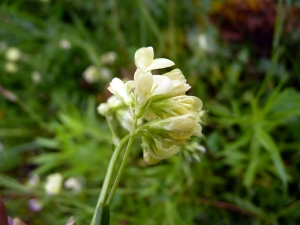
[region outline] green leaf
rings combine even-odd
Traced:
[[[109,225],[110,215],[110,211],[108,203],[107,205],[106,203],[103,207],[103,203],[101,203],[98,212],[97,210],[96,219],[96,225]]]
[[[10,189],[17,190],[15,191],[27,193],[28,191],[29,190],[25,186],[21,184],[16,180],[10,177],[6,176],[2,174],[0,174],[0,186],[3,187],[8,187]]]
[[[229,118],[233,117],[232,113],[231,112],[228,108],[221,104],[215,101],[213,101],[209,104],[208,102],[206,105],[207,108],[215,115],[225,117],[231,117]]]
[[[36,139],[36,143],[40,146],[41,146],[51,149],[57,149],[59,147],[59,143],[58,140],[54,139],[46,138],[39,137]]]
[[[253,181],[257,172],[257,170],[259,163],[259,154],[260,150],[258,141],[257,140],[254,135],[250,144],[250,162],[249,164],[243,180],[243,184],[244,183],[246,187],[250,187],[253,183]]]
[[[267,104],[271,104],[270,109],[271,116],[274,118],[274,117],[278,118],[279,117],[285,117],[293,115],[300,115],[300,109],[299,105],[300,99],[300,93],[295,91],[294,89],[286,89],[280,93],[274,98],[270,100],[273,101]]]
[[[279,149],[278,149],[276,144],[275,142],[270,135],[261,128],[257,126],[255,130],[257,139],[264,148],[269,152],[275,166],[276,170],[284,185],[286,185],[288,179],[288,175],[285,170],[285,167],[282,160]]]

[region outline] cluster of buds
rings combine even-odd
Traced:
[[[162,75],[153,75],[151,71],[173,66],[175,64],[171,60],[163,58],[154,59],[154,52],[152,47],[145,47],[136,51],[135,56],[135,64],[137,68],[134,75],[134,79],[124,82],[117,77],[112,80],[108,89],[114,95],[108,99],[107,103],[102,103],[98,108],[99,113],[103,115],[115,115],[120,121],[122,126],[127,129],[137,125],[137,122],[142,120],[143,124],[139,123],[139,131],[142,137],[142,145],[144,156],[144,160],[151,165],[178,153],[182,146],[185,146],[192,136],[201,136],[200,115],[200,111],[202,108],[202,101],[198,98],[194,96],[187,96],[186,92],[191,88],[180,70],[176,69]]]

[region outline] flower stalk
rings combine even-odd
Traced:
[[[110,162],[108,167],[103,185],[98,199],[94,214],[92,220],[91,225],[97,225],[96,221],[97,217],[99,217],[103,216],[98,214],[102,212],[103,212],[104,202],[105,204],[107,194],[112,177],[114,166],[115,168],[116,161],[119,154],[128,140],[130,136],[131,135],[128,135],[123,138],[118,146],[113,153],[112,158],[111,156]]]

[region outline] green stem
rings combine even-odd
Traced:
[[[271,62],[265,77],[259,90],[256,96],[256,99],[260,99],[260,98],[265,90],[269,81],[270,81],[272,75],[275,69],[276,64],[278,63],[279,59],[284,52],[284,48],[279,45],[280,37],[281,37],[287,10],[288,9],[284,8],[281,10],[283,6],[282,0],[280,0],[277,5],[277,9],[275,25],[274,29],[275,29],[273,41],[272,46],[272,53]]]
[[[106,115],[106,120],[110,129],[111,132],[113,136],[113,143],[116,147],[119,143],[119,138],[114,130],[113,125],[112,127],[111,121],[108,115]]]
[[[105,199],[108,191],[109,185],[111,180],[114,167],[118,156],[123,147],[128,140],[131,135],[126,135],[121,141],[117,148],[115,150],[110,160],[110,161],[105,178],[100,194],[98,200],[95,210],[92,220],[91,225],[96,225],[96,220],[99,215],[98,216],[98,212],[101,212],[101,208],[105,207],[104,206]]]
[[[127,161],[128,159],[129,154],[134,138],[136,134],[136,127],[137,121],[134,121],[134,123],[131,130],[130,134],[130,138],[127,145],[126,151],[125,151],[123,159],[119,170],[113,185],[110,193],[107,199],[106,204],[110,204],[112,199],[114,195],[118,185],[123,172]]]

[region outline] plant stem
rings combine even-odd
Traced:
[[[109,126],[111,132],[113,136],[113,143],[116,147],[119,143],[119,138],[114,130],[113,125],[112,127],[111,121],[108,115],[106,115],[106,120]]]
[[[110,193],[106,202],[106,204],[110,204],[116,190],[119,183],[121,177],[126,164],[133,141],[136,133],[135,134],[136,128],[137,120],[135,120],[130,133],[130,137],[127,146],[126,151],[125,151],[123,159],[117,175],[113,185]]]
[[[96,219],[99,211],[102,211],[100,210],[101,208],[99,207],[104,207],[105,199],[108,191],[109,185],[111,180],[114,167],[118,156],[123,147],[128,140],[131,135],[126,135],[121,141],[117,148],[115,150],[110,160],[110,161],[105,178],[100,194],[98,200],[95,210],[92,220],[91,225],[96,225]]]

